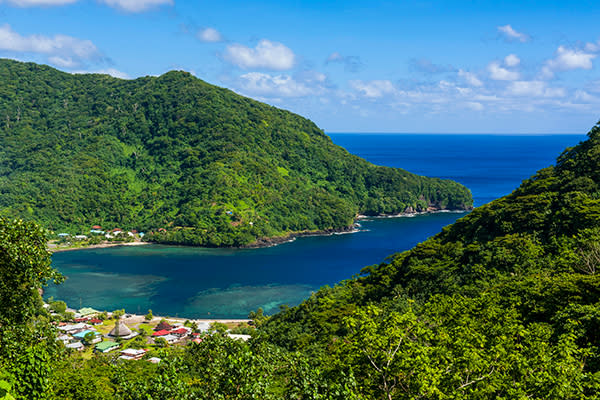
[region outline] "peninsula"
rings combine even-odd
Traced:
[[[0,214],[38,222],[55,234],[87,235],[94,225],[146,233],[145,241],[215,247],[256,245],[292,235],[349,229],[358,214],[374,215],[431,210],[464,210],[472,207],[471,193],[463,186],[452,181],[417,176],[404,170],[373,165],[336,145],[312,122],[295,114],[238,95],[228,90],[208,84],[186,72],[172,71],[161,76],[124,80],[97,74],[68,74],[43,65],[0,59],[0,79],[3,83],[0,99],[0,193]]]

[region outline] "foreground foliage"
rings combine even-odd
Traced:
[[[104,75],[72,75],[44,66],[7,60],[0,60],[0,190],[0,209],[6,215],[35,221],[56,232],[87,233],[92,225],[157,233],[146,237],[153,241],[208,246],[237,246],[249,244],[261,238],[281,236],[294,232],[338,229],[350,226],[357,214],[399,213],[407,209],[424,210],[428,207],[464,209],[473,205],[469,191],[455,182],[421,177],[399,169],[375,166],[337,146],[311,122],[297,115],[260,103],[206,83],[185,72],[170,72],[158,77],[123,80]]]

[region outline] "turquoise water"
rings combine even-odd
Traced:
[[[159,246],[126,247],[58,253],[53,256],[53,265],[69,278],[61,286],[48,288],[45,295],[64,300],[72,307],[88,306],[109,310],[124,308],[129,312],[144,312],[151,308],[155,314],[195,318],[242,318],[260,306],[268,313],[276,312],[281,304],[296,305],[322,285],[331,285],[358,273],[365,266],[381,262],[392,253],[407,250],[465,214],[442,213],[413,217],[368,219],[362,221],[358,233],[299,238],[293,242],[262,249],[211,249]],[[335,142],[376,164],[401,167],[415,173],[454,179],[471,188],[477,206],[508,193],[537,170],[550,164],[563,149],[584,139],[582,135],[532,136],[434,135],[396,135],[336,134],[331,136]]]

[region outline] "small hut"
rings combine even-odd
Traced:
[[[129,327],[119,320],[115,323],[115,327],[113,329],[109,334],[109,336],[122,338],[124,339],[128,339],[137,336],[137,333],[132,331]]]

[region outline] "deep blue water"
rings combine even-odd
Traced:
[[[61,286],[48,288],[45,295],[64,300],[72,307],[88,306],[109,310],[124,308],[129,312],[144,312],[151,308],[155,314],[199,318],[219,317],[224,318],[246,317],[249,311],[262,307],[268,313],[276,312],[280,304],[296,305],[322,285],[332,285],[359,272],[365,266],[381,262],[389,255],[409,248],[431,236],[463,214],[442,213],[412,217],[369,219],[361,222],[361,233],[301,238],[293,242],[269,248],[245,250],[192,248],[159,246],[126,247],[57,253],[53,257],[53,265],[69,278]],[[564,149],[584,139],[582,135],[523,136],[483,135],[331,134],[334,142],[376,164],[402,168],[419,174],[457,180],[471,189],[478,206],[510,192],[537,170],[551,164]]]

